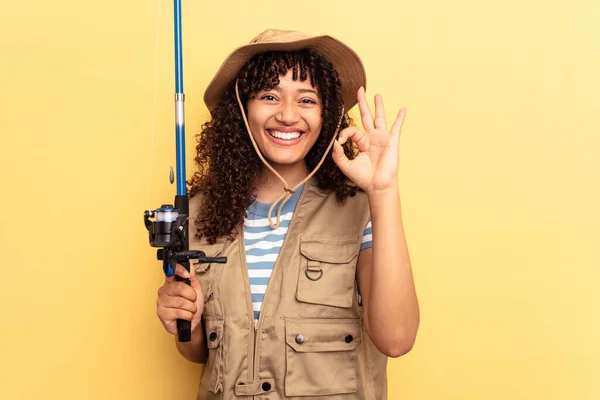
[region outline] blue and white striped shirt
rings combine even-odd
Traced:
[[[255,318],[258,319],[267,285],[273,268],[289,226],[303,186],[301,186],[286,203],[281,211],[280,226],[274,231],[269,224],[268,213],[272,203],[263,203],[256,201],[250,205],[244,224],[244,232],[246,259],[249,275],[254,314]],[[372,232],[370,221],[365,228],[360,250],[372,247]]]

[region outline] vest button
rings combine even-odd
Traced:
[[[304,336],[300,334],[298,335],[297,335],[295,339],[296,343],[301,344],[303,344],[305,340]]]
[[[209,336],[210,341],[215,341],[217,338],[217,333],[215,332],[211,332]]]
[[[345,342],[347,343],[351,343],[353,340],[353,336],[351,335],[347,335],[345,338]]]
[[[271,390],[271,384],[268,382],[264,382],[262,385],[262,389],[263,391],[267,391]]]

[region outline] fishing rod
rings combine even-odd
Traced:
[[[175,50],[175,102],[176,166],[177,190],[174,201],[174,206],[170,204],[165,204],[154,210],[145,210],[144,215],[144,223],[149,233],[149,242],[152,247],[160,247],[157,251],[157,259],[163,261],[163,270],[166,276],[174,276],[176,264],[181,264],[190,273],[190,260],[198,260],[197,264],[208,263],[226,263],[226,257],[206,257],[205,252],[189,250],[189,200],[187,195],[186,182],[184,101],[183,82],[182,39],[181,18],[181,0],[174,0],[174,28]],[[183,342],[191,341],[191,321],[177,319],[178,341]],[[190,279],[176,276],[176,279],[190,285]],[[172,185],[174,180],[173,172],[171,168],[170,181]]]

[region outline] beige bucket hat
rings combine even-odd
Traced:
[[[256,54],[267,51],[291,51],[312,48],[318,51],[332,63],[339,76],[342,86],[342,97],[345,110],[349,110],[357,103],[356,96],[358,89],[362,86],[366,88],[366,73],[362,62],[358,55],[349,47],[342,42],[328,35],[312,36],[296,31],[268,29],[257,36],[248,44],[235,49],[225,60],[205,91],[204,100],[208,108],[212,112],[225,92],[228,85],[235,80],[243,66]]]
[[[270,207],[268,217],[271,226],[274,230],[279,227],[282,208],[296,190],[313,176],[321,166],[332,147],[337,136],[345,110],[350,110],[357,102],[357,92],[361,86],[366,88],[366,74],[362,61],[354,51],[342,42],[330,36],[325,35],[317,36],[310,36],[301,32],[269,29],[256,36],[250,43],[235,50],[227,57],[205,91],[204,100],[211,114],[225,92],[228,85],[235,81],[235,88],[238,104],[250,138],[256,152],[264,165],[272,171],[283,183],[283,193]],[[254,55],[267,51],[291,51],[311,48],[317,50],[331,62],[340,79],[343,105],[336,130],[325,153],[318,164],[304,180],[291,188],[285,180],[267,161],[260,152],[249,126],[239,94],[237,78],[239,73],[243,67]],[[272,220],[271,215],[278,203],[275,224]]]

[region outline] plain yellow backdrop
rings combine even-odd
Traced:
[[[205,88],[227,53],[267,28],[296,29],[312,34],[328,33],[348,43],[362,56],[368,73],[367,93],[383,93],[389,121],[401,106],[409,109],[401,143],[400,184],[405,224],[423,317],[416,345],[410,354],[389,362],[390,399],[430,400],[533,399],[600,399],[600,296],[600,189],[600,99],[600,3],[591,0],[425,1],[183,1],[183,15],[188,173],[192,174],[194,135],[208,115],[201,98]],[[0,251],[3,274],[0,284],[0,399],[193,399],[201,368],[182,359],[155,315],[156,292],[164,278],[143,226],[143,210],[171,201],[176,189],[168,183],[169,166],[174,165],[173,46],[171,1],[3,1],[0,11]]]

